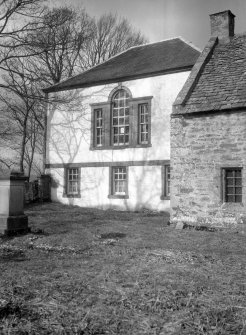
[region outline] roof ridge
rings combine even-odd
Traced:
[[[161,43],[163,42],[172,40],[177,39],[182,39],[178,36],[176,37],[174,37],[161,40],[156,42],[152,42],[139,45],[133,46],[122,52],[125,52],[131,49],[140,47],[145,46],[156,44]]]
[[[202,52],[202,49],[201,49],[191,42],[180,36],[178,38],[180,39],[187,44],[196,50],[200,52]]]

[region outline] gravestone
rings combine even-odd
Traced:
[[[27,232],[28,230],[28,217],[24,213],[24,202],[25,198],[24,194],[24,185],[27,178],[21,173],[12,171],[10,175],[0,176],[0,234],[4,234],[11,235],[11,234]]]

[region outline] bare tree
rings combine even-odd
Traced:
[[[20,53],[17,52],[17,49],[27,44],[26,37],[26,33],[33,30],[37,24],[37,19],[43,11],[43,4],[45,0],[0,0],[0,69],[5,70],[3,64],[5,60],[13,58],[20,57]],[[35,18],[35,25],[34,27],[33,22]]]
[[[143,44],[148,41],[140,32],[136,32],[126,19],[122,18],[120,19],[115,15],[110,14],[104,15],[96,21],[95,19],[91,19],[83,10],[79,12],[67,7],[62,7],[50,10],[46,9],[42,16],[42,22],[35,32],[29,34],[29,50],[35,55],[32,59],[34,72],[40,74],[40,78],[46,86],[58,83],[62,80],[80,73],[85,70],[133,46]]]
[[[41,160],[40,158],[43,152],[43,125],[39,125],[41,123],[36,121],[36,110],[33,110],[29,118],[28,126],[27,130],[27,142],[25,147],[24,158],[25,164],[27,168],[27,174],[29,178],[32,172],[33,170],[36,174],[40,174],[42,169]]]
[[[32,29],[27,31],[24,39],[27,44],[19,45],[15,50],[15,59],[9,56],[3,60],[1,66],[6,70],[1,84],[0,99],[4,116],[2,115],[6,125],[10,124],[10,128],[2,128],[2,142],[18,154],[19,166],[20,171],[26,171],[30,175],[33,164],[36,165],[35,158],[36,152],[41,153],[43,148],[44,112],[44,98],[41,88],[60,81],[73,73],[78,55],[83,46],[84,39],[88,39],[92,31],[90,27],[91,21],[87,15],[83,12],[78,14],[74,11],[66,8],[60,8],[51,10],[46,9],[41,16],[36,21],[36,25],[32,22]],[[12,134],[12,142],[9,138],[6,138],[5,133]]]
[[[18,153],[19,167],[20,171],[26,171],[30,175],[33,164],[37,165],[35,161],[35,155],[38,151],[41,155],[43,147],[42,145],[44,125],[44,97],[41,91],[42,87],[58,82],[62,79],[72,74],[76,65],[76,61],[85,39],[90,38],[91,30],[91,21],[87,15],[83,12],[78,14],[74,11],[66,8],[60,8],[51,10],[46,9],[37,21],[36,30],[31,30],[26,34],[25,41],[28,41],[28,45],[24,45],[16,50],[15,59],[8,57],[2,62],[2,66],[8,71],[3,76],[3,81],[1,85],[5,90],[0,91],[0,100],[5,112],[5,121],[8,120],[11,125],[9,132],[13,134],[12,141],[5,141],[5,145],[9,145],[10,148]]]
[[[2,73],[9,70],[4,65],[7,60],[10,60],[21,56],[25,57],[28,55],[21,55],[20,50],[26,43],[26,33],[31,31],[33,28],[33,19],[36,19],[42,11],[44,0],[0,0],[0,70]],[[3,108],[1,108],[0,115],[1,124],[0,137],[0,147],[5,148],[7,144],[11,143],[12,132],[11,134],[12,125],[9,119],[6,119],[3,114]],[[3,157],[2,153],[0,163],[0,167],[9,168],[15,165],[9,154]],[[1,80],[0,85],[1,88],[6,88],[8,85]],[[1,151],[5,153],[6,149]],[[3,90],[2,95],[4,96]]]
[[[80,55],[80,61],[82,69],[87,69],[102,62],[115,55],[121,52],[126,50],[131,47],[147,43],[147,39],[138,31],[135,31],[126,18],[118,18],[117,16],[110,13],[101,16],[98,20],[94,21],[94,31],[93,38],[87,42],[86,48],[84,53]]]
[[[30,176],[32,167],[36,165],[35,155],[43,150],[42,142],[45,128],[44,111],[45,100],[41,89],[50,85],[55,84],[92,66],[132,46],[145,43],[146,39],[138,32],[135,32],[126,19],[119,19],[111,14],[102,16],[98,21],[91,19],[84,11],[78,12],[66,7],[61,8],[44,9],[39,18],[32,20],[31,26],[25,26],[25,34],[21,31],[20,39],[17,30],[15,35],[11,35],[12,40],[16,42],[16,48],[12,48],[0,64],[7,71],[3,77],[4,81],[0,85],[6,89],[0,93],[0,100],[4,107],[5,115],[11,126],[8,132],[14,134],[14,140],[8,141],[10,147],[18,153],[20,171],[26,170]],[[81,112],[81,96],[70,92],[69,96],[65,93],[60,101],[56,100],[50,108],[51,112],[60,107],[64,116],[63,126],[64,134],[69,131],[76,148],[80,147],[78,142],[87,131],[86,115]],[[71,143],[66,143],[63,135],[56,132],[56,136],[71,149]],[[64,111],[69,108],[71,114],[69,119]],[[70,160],[77,154],[76,149],[71,155]],[[35,0],[32,4],[40,2]],[[79,125],[78,130],[75,124]]]
[[[42,23],[41,27],[37,27],[36,31],[31,33],[28,35],[29,43],[29,50],[37,56],[32,57],[32,65],[34,73],[38,75],[43,85],[52,85],[79,72],[78,65],[78,59],[82,51],[84,51],[87,44],[93,35],[93,22],[83,10],[79,12],[67,7],[53,8],[52,10],[46,9],[42,16]]]
[[[2,171],[9,170],[12,166],[16,165],[15,164],[12,159],[13,158],[13,154],[16,155],[12,151],[12,155],[5,149],[8,148],[11,141],[12,136],[12,129],[11,124],[8,119],[2,115],[2,112],[0,115],[0,122],[1,126],[0,133],[0,153],[1,151],[0,160],[0,172]],[[1,112],[4,108],[4,106],[2,103],[1,106]]]
[[[35,90],[35,82],[32,81],[29,76],[25,76],[25,75],[28,59],[22,58],[13,59],[4,61],[4,65],[8,72],[3,77],[4,83],[6,84],[7,90],[0,90],[0,99],[2,107],[2,111],[5,113],[4,117],[10,126],[9,133],[12,134],[12,141],[10,141],[10,146],[12,150],[16,150],[18,152],[19,160],[19,168],[21,172],[24,172],[25,162],[25,155],[28,143],[32,142],[33,136],[33,131],[37,132],[37,126],[42,127],[42,122],[37,122],[34,130],[33,122],[37,117],[38,110],[40,110],[40,102],[33,93]]]

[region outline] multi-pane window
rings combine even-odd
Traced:
[[[121,89],[114,94],[114,95],[112,99],[112,144],[115,146],[128,145],[129,143],[129,95],[125,90]]]
[[[149,119],[148,108],[148,104],[144,103],[145,104],[140,104],[138,105],[139,115],[139,142],[140,144],[144,144],[148,143],[149,135],[149,124],[148,126]]]
[[[94,117],[95,123],[95,146],[100,147],[98,146],[102,146],[103,130],[103,122],[102,109],[97,109],[94,111],[95,115]]]
[[[169,197],[170,195],[170,165],[166,165],[165,168],[165,196]]]
[[[112,169],[113,175],[113,195],[126,195],[127,193],[127,174],[126,167],[115,167]]]
[[[67,171],[67,195],[75,195],[79,194],[79,169],[77,168],[68,168]]]
[[[161,169],[162,181],[162,190],[161,199],[164,200],[169,200],[170,198],[170,179],[171,175],[170,170],[170,165],[168,164],[164,165],[163,165]]]
[[[223,196],[225,202],[242,202],[242,169],[238,168],[227,168],[223,170],[224,175],[224,179]]]
[[[92,110],[91,118],[93,127],[91,137],[91,150],[111,149],[115,149],[131,147],[144,147],[151,146],[151,102],[152,96],[132,97],[131,93],[127,87],[119,86],[111,92],[107,101],[102,102],[98,102],[91,104]]]

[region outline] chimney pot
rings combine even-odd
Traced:
[[[211,32],[211,36],[213,37],[217,37],[220,39],[219,40],[228,38],[234,36],[234,19],[235,15],[229,10],[213,14],[210,15]]]

